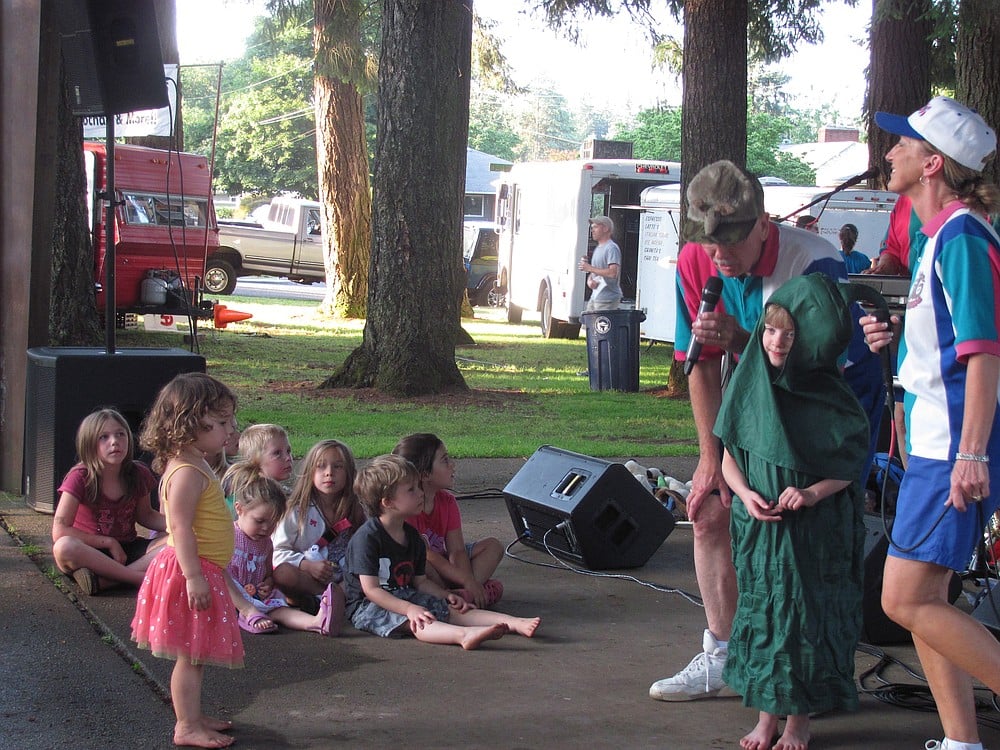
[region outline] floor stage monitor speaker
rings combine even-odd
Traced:
[[[633,568],[643,566],[674,528],[673,515],[622,465],[548,446],[541,446],[507,484],[503,492],[509,513],[517,534],[526,545],[545,551],[546,547],[557,556],[590,569]]]

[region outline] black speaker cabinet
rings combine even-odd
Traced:
[[[205,372],[205,358],[181,349],[120,349],[110,355],[100,349],[65,347],[44,347],[28,349],[25,405],[24,490],[28,506],[39,512],[53,513],[58,498],[56,492],[66,473],[76,461],[75,438],[78,426],[86,415],[98,408],[108,406],[121,411],[135,434],[160,388],[181,372]]]
[[[866,514],[864,518],[866,533],[864,552],[863,621],[862,641],[874,645],[883,645],[909,643],[913,641],[910,632],[890,619],[885,613],[881,604],[883,585],[883,571],[889,547],[889,539],[885,533],[885,525],[880,514]],[[962,578],[953,572],[949,586],[949,602],[954,603],[962,593]],[[887,521],[891,534],[892,517],[888,517]]]
[[[674,517],[622,464],[609,462],[549,446],[541,446],[529,459],[505,487],[503,493],[516,533],[526,545],[545,551],[546,547],[559,557],[591,569],[611,569],[640,567],[652,556],[673,529]]]
[[[62,35],[62,48],[71,112],[79,116],[109,115],[166,107],[168,100],[153,0],[58,0],[57,9]]]
[[[866,513],[864,517],[866,532],[864,551],[863,616],[863,629],[861,638],[864,642],[874,645],[907,643],[912,641],[910,633],[890,619],[885,613],[881,604],[881,598],[883,587],[883,571],[888,549],[888,543],[881,515]],[[891,516],[888,520],[891,529]]]

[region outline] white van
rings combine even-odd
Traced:
[[[501,293],[506,295],[507,321],[520,322],[523,310],[540,311],[543,335],[547,338],[574,338],[579,335],[581,315],[589,293],[583,272],[578,270],[579,260],[591,252],[589,218],[607,214],[615,224],[613,238],[622,250],[621,285],[625,299],[635,299],[638,264],[640,192],[651,185],[680,182],[680,165],[675,162],[632,160],[595,159],[557,162],[518,163],[499,178],[495,219],[499,236],[497,282]]]
[[[638,261],[636,307],[647,314],[640,327],[640,337],[654,341],[673,342],[675,333],[676,301],[676,268],[679,251],[680,199],[679,185],[665,185],[644,189],[640,199],[642,212],[639,224]],[[875,256],[888,227],[889,215],[897,197],[895,193],[862,189],[847,189],[836,194],[824,205],[822,201],[804,212],[819,218],[820,235],[839,248],[838,232],[843,223],[853,223],[859,228],[859,239],[855,248],[871,258]],[[783,218],[830,191],[814,187],[764,186],[765,208],[773,217]],[[794,215],[786,221],[794,224]]]

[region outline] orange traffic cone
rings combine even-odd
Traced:
[[[234,323],[252,318],[252,314],[240,311],[230,310],[224,305],[216,304],[213,310],[213,319],[215,327],[225,329],[229,323]]]

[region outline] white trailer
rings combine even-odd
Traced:
[[[676,301],[676,268],[679,251],[680,195],[678,184],[646,188],[642,193],[640,200],[642,211],[639,223],[639,233],[636,306],[647,314],[640,327],[640,337],[653,341],[673,342],[675,333]],[[897,197],[894,192],[848,189],[835,194],[824,207],[823,201],[803,212],[819,218],[820,236],[830,241],[839,249],[838,232],[843,223],[853,223],[860,229],[856,249],[871,257],[875,256],[888,227],[889,215]],[[773,217],[784,217],[828,192],[816,187],[764,186],[765,208]]]
[[[819,234],[840,250],[839,231],[845,223],[852,223],[859,229],[859,235],[855,248],[870,258],[876,257],[888,226],[888,217],[898,198],[896,192],[862,189],[847,189],[834,194],[828,202],[822,201],[804,210],[798,211],[830,191],[815,187],[779,186],[764,186],[765,207],[772,216],[782,218],[796,212],[787,222],[794,223],[797,215],[808,215],[819,218]]]
[[[520,323],[523,310],[540,311],[542,331],[546,338],[576,338],[580,329],[580,317],[590,291],[578,266],[580,258],[589,255],[593,248],[589,230],[589,218],[607,214],[615,223],[613,238],[622,250],[621,284],[625,300],[634,300],[637,286],[640,208],[639,199],[643,188],[680,181],[680,163],[659,161],[596,159],[559,162],[518,163],[499,178],[495,221],[499,238],[498,261],[498,286],[506,298],[507,320]]]

